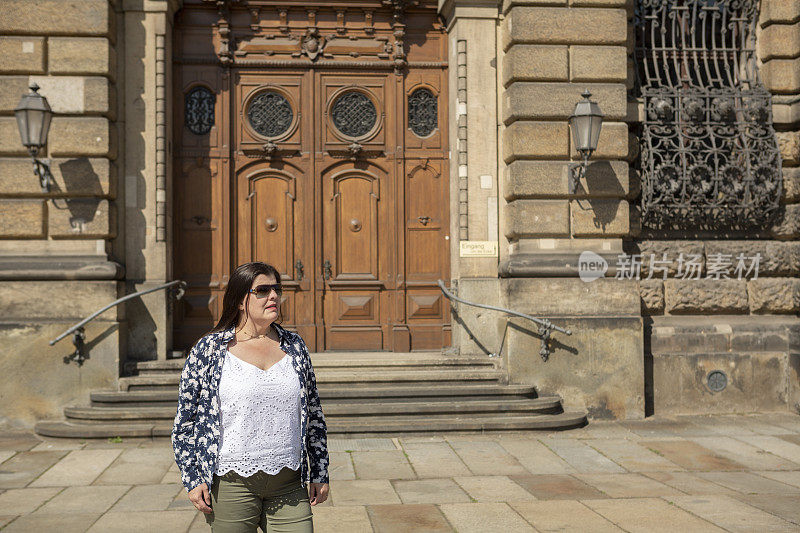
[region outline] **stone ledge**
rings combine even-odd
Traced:
[[[501,278],[515,278],[578,277],[578,260],[581,252],[553,252],[519,253],[512,254],[499,265],[498,271]],[[604,276],[613,277],[616,273],[617,253],[594,251],[608,263],[608,270]]]
[[[119,264],[101,257],[62,256],[2,256],[0,260],[0,280],[5,281],[71,280],[111,280],[122,279],[124,274],[124,268]]]

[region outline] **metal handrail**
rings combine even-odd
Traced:
[[[165,290],[174,286],[178,287],[176,295],[176,299],[181,299],[185,290],[186,282],[179,280],[175,280],[155,287],[130,294],[120,298],[102,308],[68,329],[49,343],[52,346],[73,332],[73,343],[77,350],[69,356],[64,357],[65,365],[74,360],[80,367],[87,358],[84,353],[84,345],[85,335],[84,326],[92,320],[106,311],[122,303],[137,297],[160,290]]]
[[[455,295],[448,291],[441,279],[436,281],[440,289],[448,299],[471,306],[502,312],[529,320],[539,325],[538,332],[541,336],[541,344],[540,355],[546,362],[550,354],[549,344],[548,344],[552,330],[561,332],[567,335],[572,335],[571,330],[559,327],[553,324],[548,320],[539,318],[523,313],[506,308],[473,302],[466,300]],[[504,335],[503,340],[506,340]]]

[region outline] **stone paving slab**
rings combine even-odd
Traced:
[[[534,528],[517,513],[505,503],[465,503],[461,504],[447,504],[441,505],[441,509],[448,520],[458,532],[475,531],[496,531],[505,533],[534,532]]]
[[[796,526],[789,522],[745,504],[740,501],[729,496],[723,496],[709,495],[705,496],[682,496],[673,499],[675,505],[718,525],[729,531],[746,533],[755,532],[780,532],[797,531]]]
[[[678,490],[637,473],[626,473],[624,474],[576,474],[575,477],[613,498],[658,497],[664,497],[682,495]]]
[[[708,480],[733,490],[746,494],[760,493],[759,494],[769,493],[780,494],[800,492],[800,488],[792,486],[748,472],[705,472],[698,475]]]
[[[4,432],[4,436],[0,436],[0,450],[5,451],[28,451],[42,442],[40,440],[28,433],[15,434],[8,432]]]
[[[35,488],[13,489],[6,491],[0,495],[0,515],[21,515],[31,513],[62,490],[63,489],[54,487],[52,488]]]
[[[607,497],[603,493],[591,486],[571,476],[563,475],[539,475],[535,476],[517,476],[511,477],[512,480],[540,500],[566,499],[573,500],[591,498],[603,498]]]
[[[455,442],[450,442],[451,446],[474,475],[525,475],[529,473],[521,464],[498,443],[493,441],[470,441],[463,440]]]
[[[402,503],[391,484],[388,480],[353,480],[351,481],[341,481],[331,484],[331,498],[335,506],[342,505],[368,505],[389,504]]]
[[[774,436],[754,436],[750,437],[740,437],[738,438],[757,449],[763,450],[792,462],[791,464],[797,465],[800,464],[800,445],[796,444]],[[800,466],[795,466],[794,470],[800,469]]]
[[[530,474],[567,474],[575,472],[574,468],[546,446],[537,440],[516,440],[502,439],[498,442],[507,452],[516,458],[519,463],[527,469]]]
[[[784,472],[765,472],[757,472],[758,475],[796,487],[800,488],[800,471]]]
[[[139,511],[121,512],[112,511],[105,514],[94,523],[92,527],[88,529],[88,533],[106,533],[110,532],[119,533],[140,533],[148,531],[159,531],[168,532],[179,531],[184,532],[189,528],[195,518],[196,511],[168,511],[146,512]]]
[[[626,470],[598,452],[585,443],[578,440],[558,439],[542,439],[542,442],[555,453],[561,457],[577,471],[585,473],[622,473]]]
[[[582,502],[596,512],[623,529],[631,533],[670,533],[681,532],[704,533],[722,533],[724,530],[707,521],[697,517],[670,504],[663,500],[654,498],[636,498],[638,499],[598,500],[587,500]]]
[[[674,488],[684,493],[692,495],[713,494],[737,494],[737,492],[710,481],[700,478],[697,473],[681,472],[646,472],[642,474]]]
[[[25,487],[40,475],[55,464],[69,452],[64,451],[32,452],[25,451],[17,453],[12,457],[4,462],[0,471],[0,489],[7,489]]]
[[[744,466],[714,453],[694,442],[686,441],[670,441],[661,440],[640,442],[654,453],[659,454],[676,464],[688,470],[697,471],[726,470],[745,470]]]
[[[471,476],[469,477],[457,477],[453,480],[474,500],[480,502],[508,502],[531,501],[536,499],[533,495],[514,482],[507,476]]]
[[[356,478],[353,464],[351,454],[346,452],[329,452],[329,459],[330,463],[329,470],[329,477],[331,481],[344,480],[351,480]]]
[[[88,450],[84,449],[71,451],[62,459],[33,482],[30,486],[63,486],[86,485],[91,484],[121,453],[121,449],[108,449]]]
[[[360,479],[416,479],[416,476],[403,451],[394,449],[396,450],[378,451],[355,451],[351,453],[352,461],[356,477]]]
[[[416,504],[430,503],[435,504],[448,503],[467,502],[471,501],[470,497],[451,479],[425,479],[423,480],[399,481],[393,482],[394,488],[403,503]]]
[[[372,528],[369,517],[364,506],[350,506],[346,507],[334,507],[320,508],[314,507],[313,511],[314,517],[314,529],[315,533],[372,533]]]
[[[406,442],[400,441],[419,478],[438,478],[471,475],[470,471],[448,443],[444,442]]]
[[[0,464],[2,463],[13,456],[17,453],[16,451],[8,450],[0,450]]]
[[[87,513],[93,513],[100,514],[106,512],[113,505],[131,488],[128,484],[124,486],[79,486],[69,487],[65,489],[38,509],[35,514]]]
[[[172,464],[176,463],[171,449],[143,448],[131,448],[123,451],[109,467],[95,480],[94,484],[112,485],[121,484],[149,484],[160,483]]]
[[[788,495],[762,494],[760,495],[739,495],[735,497],[751,506],[752,506],[779,517],[800,527],[800,495],[796,494]]]
[[[747,436],[736,439],[724,436],[693,438],[691,440],[721,456],[743,465],[748,469],[763,470],[794,470],[800,468],[800,465],[778,456],[768,453],[743,441]]]
[[[180,485],[176,484],[152,484],[150,485],[139,485],[135,486],[122,497],[112,508],[110,512],[156,511],[163,511],[167,509],[175,497],[184,488]]]
[[[592,439],[584,442],[627,470],[636,472],[653,471],[673,471],[683,469],[674,463],[640,445],[636,442],[623,439]]]
[[[70,533],[83,533],[90,529],[93,524],[100,518],[100,514],[74,514],[56,515],[29,515],[19,517],[2,530],[5,533],[30,533],[47,532]],[[119,531],[118,529],[105,531]]]
[[[624,531],[580,502],[567,500],[531,502],[513,502],[508,504],[540,532],[589,531],[593,533],[616,533]]]
[[[390,505],[368,506],[367,510],[373,530],[377,533],[447,533],[454,531],[447,520],[437,506],[421,504],[406,504],[404,505]]]

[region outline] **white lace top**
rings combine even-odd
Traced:
[[[259,471],[276,475],[284,466],[296,470],[300,467],[301,444],[301,393],[299,380],[288,355],[265,371],[240,359],[226,350],[219,386],[220,417],[221,427],[219,459],[216,474],[222,475],[232,470],[241,476],[248,477]]]

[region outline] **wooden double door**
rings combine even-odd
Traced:
[[[185,279],[190,287],[175,314],[175,345],[188,345],[210,328],[221,313],[222,296],[232,268],[247,261],[267,261],[281,273],[284,290],[281,308],[283,324],[301,334],[312,350],[383,350],[398,351],[438,349],[450,343],[449,309],[435,282],[449,277],[449,186],[446,150],[446,101],[444,69],[396,70],[243,67],[222,69],[207,65],[183,64],[176,68],[176,96],[189,104],[176,107],[175,119],[183,123],[175,154],[174,230],[175,279]],[[201,111],[213,108],[213,119],[204,121]]]

